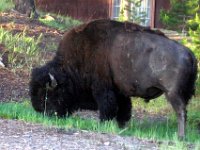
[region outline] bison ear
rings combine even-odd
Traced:
[[[57,84],[57,82],[53,75],[50,73],[48,73],[49,76],[51,81],[50,86],[47,82],[46,88],[51,88],[52,89],[56,88]]]

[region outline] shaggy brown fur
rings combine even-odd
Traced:
[[[159,31],[155,31],[148,28],[127,22],[125,23],[104,19],[89,22],[77,27],[66,33],[60,43],[55,57],[51,62],[44,66],[33,70],[32,77],[30,84],[30,93],[33,106],[37,111],[44,111],[44,96],[48,95],[47,102],[48,106],[47,110],[52,111],[57,111],[60,116],[71,113],[77,109],[81,108],[85,102],[84,109],[99,109],[100,113],[100,120],[107,120],[116,118],[121,127],[131,118],[131,102],[129,97],[141,97],[148,101],[159,96],[164,93],[176,112],[178,119],[179,138],[185,136],[186,106],[188,101],[194,93],[194,87],[197,71],[197,65],[196,60],[192,52],[187,48],[174,41],[169,39]]]

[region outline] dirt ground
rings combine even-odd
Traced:
[[[91,149],[96,150],[132,150],[159,149],[158,144],[152,141],[139,139],[134,137],[123,137],[116,135],[107,134],[90,132],[86,131],[68,131],[60,130],[53,128],[47,128],[42,126],[42,125],[26,123],[22,121],[12,120],[8,120],[0,119],[0,150],[9,150],[13,149],[18,150],[24,149],[22,150],[55,150],[59,149],[76,150],[87,150]],[[0,43],[0,56],[2,56],[2,61],[6,67],[0,67],[0,102],[17,101],[21,101],[27,98],[29,99],[29,94],[28,96],[29,88],[30,68],[14,68],[10,67],[8,61],[6,53],[6,46]],[[58,44],[61,39],[63,32],[53,29],[48,27],[36,20],[32,20],[21,14],[13,10],[6,13],[0,13],[0,28],[6,29],[14,34],[24,32],[22,31],[26,30],[28,36],[32,36],[36,38],[42,33],[43,37],[40,46],[41,50],[46,48],[46,45],[53,43]],[[51,60],[55,53],[55,51],[50,50],[48,51],[42,51],[42,58],[45,61]],[[81,112],[80,115],[92,117],[97,120],[99,114],[85,111],[87,112]]]
[[[0,149],[3,150],[151,150],[155,150],[159,149],[156,143],[152,141],[143,140],[132,137],[123,137],[116,135],[90,132],[82,130],[66,130],[51,128],[46,128],[40,125],[36,124],[32,124],[20,121],[12,120],[0,120]]]
[[[26,67],[22,68],[13,68],[9,67],[7,55],[5,55],[7,51],[5,47],[1,42],[0,44],[0,56],[2,56],[2,61],[6,67],[1,67],[0,70],[0,102],[5,101],[20,101],[25,98],[28,98],[28,86],[30,75],[30,68]],[[50,43],[53,43],[58,44],[63,34],[63,32],[50,28],[44,25],[38,21],[36,20],[32,20],[28,18],[24,15],[17,12],[15,10],[5,13],[0,13],[0,27],[13,33],[14,34],[18,33],[22,33],[25,29],[27,35],[36,38],[38,38],[42,32],[43,36],[41,43],[40,44],[41,51],[42,50]],[[42,59],[44,60],[42,61],[47,61],[51,59],[54,55],[55,51],[50,50],[47,52],[41,52],[43,55]]]

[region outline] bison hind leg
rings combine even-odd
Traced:
[[[187,116],[186,106],[184,98],[183,98],[178,94],[175,92],[168,92],[166,95],[167,99],[171,104],[176,114],[178,123],[178,136],[180,140],[184,139],[185,135],[186,122]]]

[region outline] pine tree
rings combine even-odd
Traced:
[[[176,30],[177,29],[184,29],[186,26],[187,30],[189,27],[187,23],[189,19],[193,18],[194,17],[196,13],[200,13],[199,4],[200,4],[200,0],[170,0],[171,8],[168,10],[161,10],[161,12],[160,17],[162,22],[165,26],[165,28],[170,29]]]
[[[146,13],[142,11],[140,12],[138,12],[138,9],[141,5],[142,0],[121,0],[121,4],[120,13],[119,20],[122,21],[128,21],[138,23],[138,24],[144,21],[143,17],[144,19],[146,15]]]
[[[161,10],[160,18],[161,18],[162,23],[164,24],[167,29],[171,29],[175,30],[179,29],[183,30],[185,27],[188,28],[187,23],[187,21],[195,16],[195,14],[199,12],[199,6],[200,0],[170,0],[171,8],[168,10]]]
[[[39,16],[37,12],[36,11],[35,4],[34,0],[13,0],[15,5],[15,10],[19,11],[21,13],[25,14],[29,17],[37,18]]]
[[[196,14],[195,18],[189,21],[191,21],[196,25],[192,27],[194,28],[190,28],[189,31],[189,35],[191,39],[192,44],[191,45],[190,47],[195,53],[199,60],[200,58],[200,14]]]
[[[184,30],[188,31],[187,36],[182,41],[183,45],[184,44],[192,50],[195,54],[199,61],[200,57],[200,0],[170,0],[171,4],[171,9],[166,11],[161,11],[161,19],[164,25],[169,29],[182,31]]]

